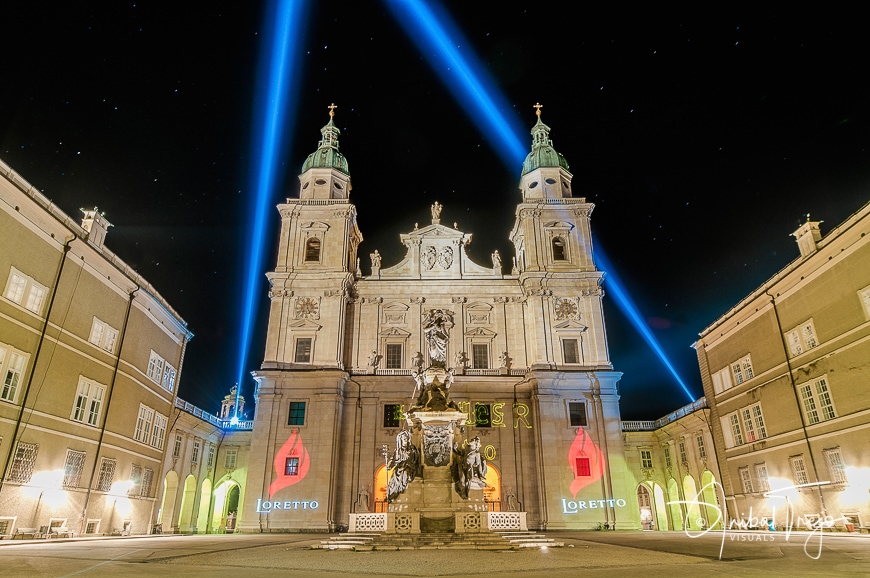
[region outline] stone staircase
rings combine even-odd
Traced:
[[[320,541],[320,548],[329,550],[342,549],[353,549],[359,551],[379,550],[430,549],[485,550],[509,550],[525,548],[559,547],[565,545],[532,531],[513,531],[509,532],[486,532],[461,534],[442,532],[429,532],[417,534],[388,534],[348,532]]]

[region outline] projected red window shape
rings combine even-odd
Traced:
[[[569,450],[568,461],[575,476],[569,488],[574,498],[581,489],[598,480],[603,476],[606,461],[600,449],[591,439],[584,429],[580,428]]]
[[[304,447],[298,430],[294,429],[292,434],[275,455],[273,463],[277,476],[268,489],[270,498],[279,490],[302,481],[308,472],[310,461],[308,452]]]

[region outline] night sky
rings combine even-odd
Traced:
[[[528,131],[535,122],[533,105],[539,101],[555,147],[571,164],[574,194],[594,203],[593,233],[693,395],[703,395],[693,344],[698,333],[799,254],[791,234],[807,212],[828,232],[870,199],[868,47],[859,17],[819,5],[804,14],[706,5],[704,14],[582,6],[578,18],[556,8],[560,3],[541,1],[517,9],[500,2],[450,2],[444,5],[463,31],[462,52],[475,51]],[[213,412],[236,379],[254,183],[255,100],[264,10],[259,2],[187,2],[39,3],[4,7],[2,86],[0,90],[0,157],[71,216],[80,218],[79,208],[97,206],[113,224],[105,244],[152,283],[194,331],[181,376],[180,397]],[[473,106],[453,98],[382,1],[316,3],[306,17],[302,64],[291,80],[298,106],[285,125],[290,146],[281,160],[284,184],[274,192],[270,207],[297,193],[300,165],[317,144],[332,101],[354,187],[351,194],[363,236],[362,257],[378,248],[387,268],[405,255],[397,235],[429,221],[429,206],[436,200],[445,205],[441,219],[475,235],[468,254],[485,266],[493,249],[512,257],[508,233],[513,225],[521,166],[507,167],[473,119]],[[625,374],[620,384],[623,419],[654,419],[690,401],[609,297],[604,299],[613,367]],[[262,275],[258,324],[245,365],[247,375],[262,362],[268,286]],[[280,216],[270,209],[265,266],[272,268]],[[254,383],[249,377],[242,389],[250,401]]]

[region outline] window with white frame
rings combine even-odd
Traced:
[[[870,287],[867,287],[859,291],[859,296],[866,317],[870,320]]]
[[[192,452],[191,457],[191,463],[196,464],[199,462],[199,458],[201,449],[201,441],[197,439],[194,440]]]
[[[809,484],[809,479],[804,460],[803,455],[797,455],[789,458],[795,484],[798,485]]]
[[[140,404],[134,435],[135,440],[146,444],[150,442],[151,431],[154,419],[154,409],[144,405]]]
[[[27,309],[36,314],[40,313],[48,291],[46,287],[38,283],[30,277],[24,274],[13,267],[11,269],[4,295],[5,298]]]
[[[62,484],[63,488],[77,488],[80,486],[82,471],[83,471],[86,453],[81,451],[67,450],[66,458],[64,468],[64,476]]]
[[[5,344],[0,343],[0,375],[2,378],[2,387],[0,387],[0,399],[11,402],[15,402],[20,383],[28,357],[25,353]]]
[[[584,427],[588,425],[586,407],[586,403],[582,401],[568,401],[568,407],[569,425],[572,427]]]
[[[164,363],[164,368],[162,380],[161,384],[164,389],[170,392],[173,392],[177,374],[176,370],[173,366],[168,363]]]
[[[750,355],[748,355],[743,358],[736,361],[730,364],[732,374],[734,378],[734,384],[739,385],[753,377],[754,375],[752,367]]]
[[[152,350],[150,356],[146,374],[152,381],[158,384],[162,384],[162,379],[165,361],[162,357]]]
[[[761,410],[760,403],[756,403],[741,410],[742,423],[745,442],[750,443],[767,437],[766,430]]]
[[[75,421],[93,426],[97,426],[99,421],[103,399],[105,391],[105,387],[82,377],[79,380],[75,403],[73,409],[71,419]]]
[[[752,482],[750,474],[748,467],[739,467],[738,471],[742,486],[743,492],[745,494],[753,493],[753,489]]]
[[[102,457],[100,465],[100,471],[96,489],[99,491],[106,492],[110,491],[114,480],[114,476],[116,465],[116,460],[113,458]]]
[[[238,449],[234,448],[229,448],[225,455],[225,469],[235,469],[237,461]]]
[[[183,439],[181,434],[177,433],[175,437],[175,441],[173,449],[172,458],[176,458],[180,457]]]
[[[97,518],[93,519],[87,519],[86,525],[85,534],[95,534],[99,533],[100,524],[101,520]]]
[[[151,438],[149,445],[159,450],[163,450],[165,435],[166,435],[167,417],[155,412]]]
[[[653,463],[651,450],[643,449],[640,450],[641,462],[641,467],[644,468],[649,469],[653,468]]]
[[[770,490],[769,481],[768,475],[766,467],[766,463],[759,463],[754,465],[755,473],[755,477],[758,484],[759,491],[765,492]]]
[[[716,394],[721,393],[732,387],[731,374],[729,368],[726,367],[712,374],[713,387]]]
[[[815,331],[812,318],[793,329],[786,334],[786,340],[792,357],[799,355],[806,351],[816,347],[819,344]]]
[[[742,429],[740,423],[740,418],[737,412],[733,412],[725,416],[721,417],[722,431],[726,443],[726,447],[732,447],[742,445],[744,441]]]
[[[834,418],[836,414],[828,386],[826,377],[821,377],[811,382],[798,386],[807,422],[810,425]]]
[[[35,462],[39,448],[39,444],[22,442],[18,442],[8,478],[10,482],[25,484],[29,482],[32,476]]]
[[[90,335],[88,339],[90,343],[113,354],[118,335],[118,331],[94,316]]]
[[[830,477],[830,481],[835,484],[842,484],[847,483],[846,467],[841,454],[839,446],[838,448],[824,449],[823,453],[825,457]]]

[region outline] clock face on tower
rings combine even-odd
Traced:
[[[305,319],[315,319],[319,318],[319,304],[316,299],[308,297],[300,297],[296,299],[295,308],[295,312],[296,318]]]
[[[561,319],[568,318],[576,318],[578,309],[574,299],[561,298],[556,300],[555,306],[557,317]]]

